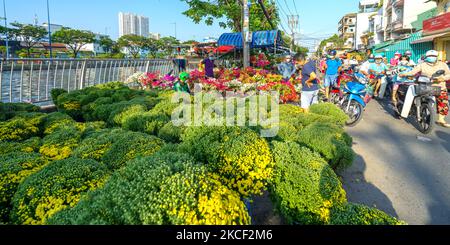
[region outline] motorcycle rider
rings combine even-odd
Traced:
[[[411,72],[406,73],[399,75],[402,77],[413,76],[419,73],[424,76],[430,77],[431,78],[433,74],[440,70],[444,70],[445,74],[442,76],[435,79],[433,86],[437,86],[441,87],[441,95],[436,99],[437,101],[438,119],[436,123],[441,126],[446,128],[450,128],[450,124],[446,123],[445,119],[448,114],[449,109],[448,100],[448,93],[446,87],[446,80],[450,80],[450,70],[448,66],[443,62],[438,60],[438,52],[434,50],[431,50],[426,53],[425,62],[415,67]]]
[[[405,57],[406,55],[409,59],[409,66],[414,67],[417,65],[412,58],[412,52],[408,50],[408,51],[405,52]]]
[[[396,71],[397,75],[393,78],[394,82],[392,94],[392,102],[394,106],[397,104],[397,94],[400,84],[407,82],[409,81],[402,78],[401,78],[400,74],[411,71],[412,69],[413,68],[409,66],[409,62],[410,60],[408,56],[404,55],[401,59],[396,69]]]
[[[342,63],[340,59],[337,56],[337,52],[334,50],[332,50],[329,57],[326,62],[325,67],[326,72],[325,73],[325,80],[324,84],[325,88],[325,95],[327,100],[329,100],[330,96],[330,86],[335,86],[338,78],[339,73],[342,67]]]
[[[362,64],[360,68],[360,72],[366,76],[367,77],[369,77],[369,69],[371,64],[375,63],[375,58],[374,54],[370,54],[367,61],[366,61]]]
[[[400,60],[402,56],[402,54],[398,51],[397,51],[394,56],[390,61],[390,65],[393,66],[397,66],[400,61]]]
[[[369,73],[375,76],[375,78],[373,82],[375,86],[374,95],[376,97],[378,97],[379,90],[382,84],[386,82],[385,78],[386,72],[388,68],[387,68],[386,64],[383,63],[383,56],[379,55],[375,55],[375,63],[370,65],[369,69]]]

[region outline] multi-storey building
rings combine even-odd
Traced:
[[[133,35],[137,35],[145,37],[149,37],[149,20],[147,17],[141,16],[134,14],[128,13],[124,13],[120,12],[119,15],[119,37],[132,34]]]
[[[361,0],[359,3],[359,11],[356,17],[356,28],[355,43],[354,48],[359,50],[366,49],[369,45],[369,38],[375,31],[375,23],[372,17],[376,16],[380,8],[380,0]]]
[[[422,13],[435,7],[436,7],[436,3],[432,1],[428,0],[385,0],[383,8],[384,12],[383,16],[385,24],[385,33],[384,35],[385,41],[402,39],[409,35],[415,31],[412,25],[413,22],[417,20],[417,16]]]
[[[344,40],[344,49],[353,49],[354,47],[355,40],[356,20],[357,15],[356,13],[352,13],[344,16],[339,22],[339,26],[338,30],[339,34],[339,37]]]

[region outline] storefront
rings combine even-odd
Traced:
[[[425,55],[427,51],[433,48],[433,39],[427,39],[424,37],[422,32],[417,32],[412,34],[408,38],[392,43],[385,43],[374,48],[373,51],[376,54],[381,54],[385,56],[389,60],[394,57],[396,52],[399,52],[403,54],[407,51],[412,51],[412,59],[416,62],[424,55]]]
[[[432,18],[425,20],[423,24],[423,38],[416,41],[415,43],[432,41],[434,45],[434,49],[439,52],[439,59],[445,61],[450,60],[450,12],[447,12]]]

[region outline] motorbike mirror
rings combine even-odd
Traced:
[[[445,70],[438,70],[437,72],[433,74],[433,77],[437,77],[441,76],[445,74]]]

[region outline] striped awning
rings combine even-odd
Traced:
[[[283,43],[281,32],[277,30],[270,31],[258,31],[252,33],[252,41],[250,44],[250,48],[261,48],[268,47],[281,46]],[[243,49],[243,42],[242,33],[226,33],[221,35],[218,41],[218,46],[234,46],[238,49]]]
[[[442,34],[438,34],[422,37],[421,39],[417,39],[417,40],[411,42],[411,44],[415,44],[427,42],[431,42],[435,39],[443,36],[448,35],[448,33],[440,33]]]

